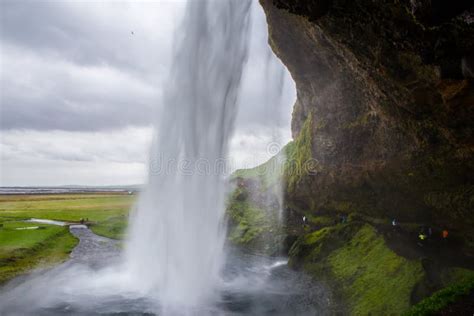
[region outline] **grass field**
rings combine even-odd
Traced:
[[[87,219],[95,224],[90,227],[95,233],[112,238],[121,238],[126,227],[127,218],[128,212],[135,200],[136,196],[127,194],[99,193],[97,194],[71,194],[39,195],[0,195],[0,220],[22,220],[32,218],[50,219],[64,221],[79,221],[82,219]]]
[[[0,284],[15,276],[28,271],[36,267],[46,267],[67,259],[69,254],[77,243],[76,238],[70,234],[67,227],[23,222],[24,219],[35,218],[48,219],[64,221],[79,221],[84,218],[94,223],[90,228],[97,234],[112,238],[122,238],[126,228],[128,212],[135,200],[135,196],[120,194],[57,194],[53,195],[0,195]],[[41,229],[25,230],[20,230],[16,228],[39,226]]]
[[[122,194],[58,194],[56,195],[6,195],[0,196],[0,217],[7,218],[15,218],[19,219],[36,218],[51,219],[67,221],[78,221],[82,218],[89,218],[90,221],[100,222],[112,217],[123,215],[127,213],[134,201],[134,196]]]

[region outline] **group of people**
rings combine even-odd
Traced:
[[[420,227],[418,234],[419,245],[423,246],[423,242],[424,242],[431,239],[436,235],[437,235],[434,231],[432,227],[427,227],[423,225],[423,226]],[[444,230],[443,228],[438,236],[443,240],[447,242],[449,234],[448,230],[445,227]],[[399,231],[400,227],[398,221],[394,218],[391,223],[394,230]]]
[[[419,245],[423,246],[423,242],[432,239],[436,235],[431,227],[427,227],[424,225],[420,227],[418,235]],[[441,230],[439,237],[443,240],[447,242],[449,234],[448,230],[445,228]],[[400,225],[396,218],[391,220],[391,225],[395,231],[400,232]],[[343,215],[339,214],[338,216],[339,220],[335,223],[346,223],[348,219],[347,215]],[[302,216],[303,227],[305,227],[308,225],[308,220],[306,216]]]
[[[82,224],[86,223],[84,222],[88,223],[89,221],[89,220],[87,217],[86,219],[82,218],[80,220],[81,225]]]
[[[433,237],[433,231],[431,227],[426,228],[425,226],[422,226],[420,229],[418,236],[418,238],[422,241],[429,239]],[[440,236],[442,240],[447,240],[449,233],[447,229],[443,229],[441,232]]]
[[[421,246],[423,246],[423,242],[424,242],[433,238],[434,233],[433,232],[433,228],[424,226],[421,226],[418,232],[418,237],[419,243],[417,243]],[[441,239],[447,241],[448,239],[449,234],[448,230],[445,228],[441,231],[440,235]],[[400,229],[399,223],[396,219],[392,219],[392,227],[396,230]]]

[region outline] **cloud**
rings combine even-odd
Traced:
[[[4,132],[0,140],[0,145],[2,149],[2,161],[15,161],[25,157],[32,159],[39,159],[55,161],[63,160],[66,161],[91,161],[126,163],[146,163],[148,155],[145,149],[150,146],[152,134],[152,128],[129,128],[118,131],[106,132],[74,132],[57,130],[56,131],[17,130]]]
[[[126,68],[132,71],[153,74],[154,70],[151,65],[168,62],[170,58],[170,51],[162,46],[169,45],[176,21],[182,13],[183,2],[158,1],[103,1],[99,2],[95,1],[11,1],[1,1],[2,17],[0,33],[2,41],[28,50],[32,49],[39,54],[48,55],[53,58],[61,56],[77,64],[88,65],[106,64],[118,68]]]
[[[0,169],[0,185],[53,185],[74,184],[93,185],[116,184],[136,184],[145,181],[148,157],[148,150],[151,142],[152,128],[128,128],[119,131],[103,132],[38,131],[32,130],[19,130],[3,132],[0,141],[1,162]]]
[[[0,1],[0,151],[0,185],[119,184],[141,183],[146,177],[148,148],[153,124],[166,106],[161,99],[168,75],[175,28],[183,15],[184,1],[28,1]],[[268,159],[267,145],[275,141],[283,145],[290,139],[290,116],[295,97],[295,88],[288,72],[271,52],[267,42],[267,28],[264,13],[258,3],[254,1],[248,64],[244,70],[237,117],[229,155],[235,168],[252,167]]]
[[[43,130],[52,130],[56,129],[85,131],[149,125],[153,122],[154,111],[160,102],[160,88],[167,76],[174,28],[184,3],[159,2],[105,2],[5,1],[1,5],[1,64],[2,73],[0,78],[1,100],[1,129],[14,129],[23,128]]]
[[[0,81],[2,90],[1,101],[1,129],[18,129],[22,128],[44,130],[73,130],[77,131],[104,130],[132,125],[138,126],[151,124],[153,110],[159,102],[161,90],[138,77],[119,69],[104,65],[90,66],[78,65],[66,60],[56,59],[54,60],[6,45],[2,48],[2,74]]]

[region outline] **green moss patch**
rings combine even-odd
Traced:
[[[312,115],[310,114],[305,121],[301,130],[297,138],[291,143],[286,146],[286,161],[284,169],[284,175],[287,185],[287,189],[290,193],[295,190],[298,183],[303,176],[307,175],[309,171],[313,171],[316,167],[312,158]]]
[[[474,292],[474,277],[471,277],[463,282],[452,285],[448,287],[437,292],[431,296],[423,300],[419,303],[412,307],[409,311],[404,314],[406,316],[423,316],[436,315],[440,311],[451,304],[456,302]]]
[[[324,228],[306,235],[298,240],[290,251],[290,263],[294,266],[300,265],[320,280],[323,279],[331,285],[339,298],[347,304],[347,311],[354,315],[384,315],[399,314],[407,310],[410,306],[410,299],[412,291],[416,285],[424,277],[424,272],[420,262],[408,260],[397,255],[387,247],[382,236],[378,234],[371,225],[358,223],[348,223]]]
[[[227,214],[229,218],[229,231],[228,233],[230,242],[238,246],[242,246],[251,251],[269,254],[273,254],[277,251],[283,237],[283,233],[278,220],[278,215],[275,209],[265,208],[259,205],[249,197],[249,193],[245,186],[240,186],[235,189],[228,202],[227,209]]]
[[[247,244],[253,241],[268,228],[265,218],[263,210],[251,205],[248,201],[236,201],[229,207],[229,214],[232,220],[236,222],[237,224],[230,233],[229,237],[231,241],[237,244]]]
[[[309,223],[315,226],[320,227],[330,226],[334,224],[335,222],[335,217],[321,215],[317,216],[309,214],[307,216]]]
[[[382,236],[377,235],[373,227],[365,224],[348,244],[332,253],[327,260],[338,283],[342,284],[342,290],[350,304],[350,308],[353,314],[360,315],[366,315],[370,313],[377,315],[399,314],[410,307],[410,296],[413,288],[421,279],[424,273],[420,262],[407,260],[397,255],[387,247]]]

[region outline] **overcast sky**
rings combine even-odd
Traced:
[[[57,185],[113,185],[138,184],[146,181],[147,155],[153,131],[152,121],[163,109],[159,107],[163,84],[168,76],[174,32],[182,16],[185,5],[185,1],[44,1],[2,0],[0,4],[0,154],[0,186]],[[254,1],[252,13],[252,28],[249,60],[244,73],[234,136],[231,142],[230,159],[234,168],[252,167],[269,159],[268,147],[273,141],[283,145],[290,140],[290,125],[291,111],[295,98],[294,84],[285,68],[273,54],[267,44],[267,28],[263,12],[258,3]],[[283,75],[283,85],[278,83]]]

